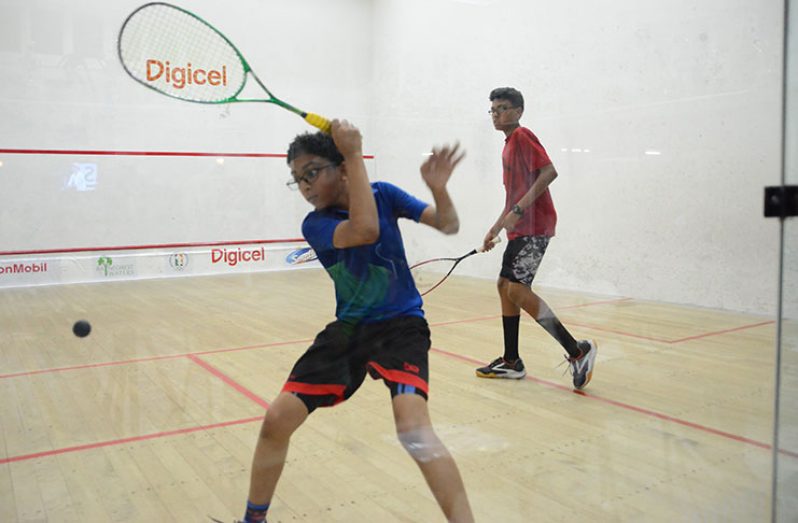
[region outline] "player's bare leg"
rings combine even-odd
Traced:
[[[398,438],[404,447],[419,466],[435,498],[450,523],[472,523],[474,519],[463,483],[457,466],[453,458],[433,430],[426,401],[423,397],[415,394],[401,394],[393,397],[393,408]]]
[[[304,403],[291,393],[282,392],[270,406],[263,420],[253,459],[249,495],[248,501],[258,505],[268,504],[272,498],[279,478],[285,463],[290,438],[293,433],[308,417],[308,411]]]
[[[518,330],[521,307],[511,298],[510,291],[512,283],[504,277],[500,277],[497,282],[497,288],[500,298],[505,345],[504,355],[495,359],[485,366],[476,369],[476,376],[483,378],[523,379],[527,374],[523,362],[518,355]]]
[[[543,300],[527,286],[519,283],[507,282],[506,291],[506,298],[525,311],[559,343],[567,352],[567,359],[573,378],[574,387],[579,390],[584,388],[592,378],[598,346],[595,340],[584,340],[576,341],[566,328],[559,320],[544,300]]]

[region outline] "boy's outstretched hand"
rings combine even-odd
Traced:
[[[434,148],[431,155],[427,159],[420,167],[422,177],[431,190],[435,191],[445,188],[454,169],[465,156],[465,151],[459,151],[459,143],[456,143],[453,147],[448,145]]]

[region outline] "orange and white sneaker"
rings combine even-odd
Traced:
[[[580,348],[584,351],[580,357],[576,358],[567,358],[570,366],[573,379],[574,388],[581,391],[591,380],[595,364],[598,346],[594,340],[581,340],[578,344]],[[583,349],[587,345],[587,350]]]

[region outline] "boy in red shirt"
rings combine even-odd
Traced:
[[[503,229],[507,231],[508,244],[505,250],[498,285],[503,319],[504,341],[504,355],[476,370],[477,377],[521,379],[527,374],[518,353],[518,334],[521,308],[527,312],[566,350],[575,389],[582,389],[591,381],[598,345],[592,340],[576,341],[543,300],[532,291],[531,286],[550,240],[555,234],[557,216],[548,187],[558,174],[538,138],[528,129],[520,125],[519,120],[523,113],[524,103],[522,94],[514,88],[495,88],[490,94],[492,120],[495,128],[506,135],[505,146],[502,153],[503,177],[506,194],[505,205],[500,216],[485,236],[484,246],[487,251],[494,246],[491,242]]]

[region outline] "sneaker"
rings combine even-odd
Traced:
[[[583,346],[587,345],[587,349],[579,358],[567,358],[570,366],[571,372],[573,376],[573,384],[575,389],[580,390],[584,388],[591,380],[594,368],[597,351],[597,343],[592,340],[583,340],[579,342],[580,349],[584,350]]]
[[[523,362],[520,358],[512,362],[506,361],[503,357],[499,357],[486,366],[476,369],[476,376],[484,378],[493,378],[520,379],[524,378],[526,374],[525,368]]]

